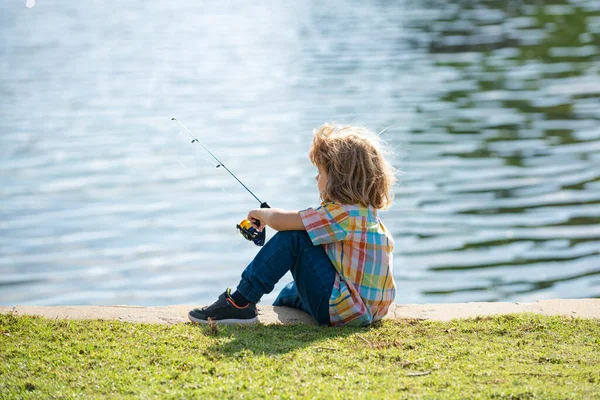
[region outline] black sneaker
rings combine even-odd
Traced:
[[[192,322],[202,324],[208,324],[210,319],[216,323],[225,324],[251,324],[258,323],[258,315],[255,303],[249,303],[244,307],[237,306],[231,297],[230,289],[228,288],[224,293],[220,295],[217,301],[211,305],[198,309],[194,309],[189,312],[188,317]]]

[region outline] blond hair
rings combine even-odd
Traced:
[[[321,195],[322,202],[338,202],[342,204],[360,204],[364,206],[372,206],[378,209],[386,209],[391,205],[393,198],[392,187],[396,180],[395,175],[395,170],[384,157],[384,153],[379,137],[366,129],[362,127],[333,125],[326,123],[313,131],[314,135],[309,152],[311,162],[327,174],[327,181],[325,189]]]

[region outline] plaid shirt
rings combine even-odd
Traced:
[[[351,323],[355,325],[365,325],[376,321],[384,317],[395,297],[395,284],[392,273],[392,252],[394,245],[393,237],[380,220],[375,208],[356,205],[339,205],[330,201],[315,209],[309,208],[300,212],[303,223],[314,245],[322,245],[330,259],[337,272],[329,303],[330,322],[332,326],[339,326]]]

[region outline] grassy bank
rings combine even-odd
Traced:
[[[189,398],[250,398],[271,397],[294,398],[457,398],[533,399],[600,398],[600,321],[523,314],[447,322],[407,321],[388,321],[369,328],[329,328],[308,326],[200,327],[187,324],[169,326],[125,323],[113,321],[57,321],[40,318],[0,315],[0,398],[92,398],[96,397]]]

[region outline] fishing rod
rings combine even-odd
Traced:
[[[192,138],[191,142],[192,144],[197,143],[217,162],[216,168],[222,167],[239,183],[260,203],[260,208],[271,208],[267,202],[263,202],[234,174],[227,167],[222,161],[218,158],[197,138],[178,120],[173,116],[171,120],[176,121],[188,134]],[[253,227],[251,223],[246,218],[243,221],[236,225],[239,233],[246,239],[253,242],[255,245],[260,246],[264,245],[266,236],[266,228],[261,231],[259,231]],[[260,226],[260,221],[256,219],[252,219],[255,225]]]

